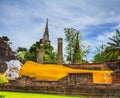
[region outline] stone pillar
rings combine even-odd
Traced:
[[[38,52],[38,63],[43,64],[43,60],[44,50],[44,46],[43,39],[40,39],[40,48]]]
[[[58,59],[57,57],[58,61],[57,59],[57,64],[62,64],[62,54],[63,56],[62,49],[62,38],[58,38]]]

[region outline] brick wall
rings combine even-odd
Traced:
[[[27,92],[44,93],[56,94],[69,95],[76,95],[91,96],[98,96],[95,98],[99,97],[106,98],[110,97],[111,98],[119,98],[120,96],[120,84],[93,84],[92,81],[92,74],[84,73],[69,73],[68,76],[65,77],[57,81],[39,81],[34,78],[34,77],[32,78],[25,76],[19,78],[15,80],[10,80],[10,83],[4,86],[3,90],[6,91],[12,91]]]
[[[48,84],[47,86],[39,85],[40,86],[32,84],[28,85],[14,84],[15,85],[11,84],[13,85],[8,84],[7,86],[6,84],[2,90],[5,91],[9,91],[24,92],[40,93],[54,94],[69,95],[80,96],[78,95],[83,96],[81,95],[86,96],[88,96],[92,98],[102,98],[100,97],[105,98],[120,98],[120,87],[119,87],[120,85],[97,85],[93,84],[89,85],[84,84],[78,85],[52,85],[49,86]],[[52,83],[51,81],[50,83]]]
[[[11,49],[8,44],[1,40],[0,41],[0,61],[5,60],[9,60],[10,57],[14,57],[15,58],[13,55],[13,51]]]
[[[0,73],[4,73],[6,71],[7,67],[6,63],[5,62],[5,61],[9,61],[10,60],[15,59],[15,56],[14,56],[12,51],[8,44],[1,40],[0,41]]]
[[[120,70],[120,61],[111,61],[107,62],[99,63],[94,63],[80,64],[62,64],[65,66],[76,69],[84,69],[97,70],[111,70],[115,71],[116,70]]]
[[[90,74],[86,73],[69,73],[67,77],[63,77],[65,78],[59,80],[58,82],[57,80],[58,84],[72,85],[76,85],[87,84],[92,84],[93,78],[91,72]]]
[[[89,64],[64,64],[64,66],[65,66],[76,69],[83,69],[96,70],[107,70],[108,68],[105,63],[96,63],[98,64],[90,63],[92,64],[87,63]]]
[[[68,76],[65,77],[57,81],[52,81],[40,80],[42,81],[38,80],[36,80],[33,76],[33,78],[26,76],[19,77],[19,78],[14,81],[12,80],[10,80],[10,83],[8,83],[13,85],[15,84],[20,85],[30,85],[45,86],[55,86],[60,85],[64,87],[64,86],[69,85],[74,85],[89,84],[87,85],[92,84],[93,80],[92,74],[90,73],[91,74],[87,73],[69,73]]]
[[[4,73],[7,69],[7,64],[6,63],[1,61],[0,64],[0,73]]]
[[[93,82],[93,77],[92,73],[69,73],[68,78],[70,83],[74,85],[87,84],[92,84]]]
[[[112,75],[112,83],[115,84],[120,84],[120,71],[115,71]]]

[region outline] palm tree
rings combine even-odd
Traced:
[[[120,31],[116,29],[115,35],[108,39],[112,41],[107,43],[109,44],[108,45],[110,46],[107,47],[105,53],[106,51],[106,54],[104,58],[106,58],[104,59],[108,61],[113,60],[120,60]]]
[[[93,58],[92,62],[95,63],[100,63],[104,62],[104,58],[105,54],[106,45],[102,44],[101,46],[97,47],[96,46],[96,51],[97,53]]]
[[[120,32],[117,28],[116,31],[116,32],[114,36],[111,37],[113,38],[108,38],[113,42],[108,42],[109,45],[113,47],[120,47]]]

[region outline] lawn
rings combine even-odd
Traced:
[[[0,96],[4,96],[5,97],[0,97],[1,98],[83,98],[85,97],[81,97],[69,96],[63,96],[59,95],[45,94],[32,93],[28,93],[14,92],[6,92],[0,91]]]

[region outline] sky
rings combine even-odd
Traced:
[[[14,52],[19,46],[28,48],[28,50],[30,46],[37,41],[44,37],[43,36],[45,28],[46,20],[48,17],[49,25],[49,35],[51,42],[51,43],[55,50],[57,49],[57,38],[63,38],[63,45],[64,55],[65,53],[65,49],[66,45],[64,32],[64,28],[75,28],[75,29],[80,31],[82,36],[83,44],[86,46],[90,45],[91,49],[91,50],[87,57],[88,60],[90,61],[96,53],[96,47],[98,47],[102,44],[106,44],[109,40],[107,39],[114,35],[116,29],[120,30],[120,0],[0,0],[0,36],[7,36],[9,37],[11,42],[12,42],[11,48],[12,48]]]

